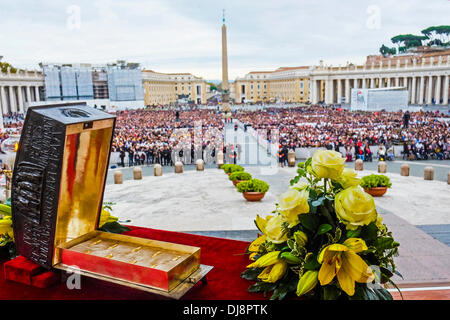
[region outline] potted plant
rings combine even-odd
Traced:
[[[390,188],[392,184],[391,184],[390,180],[387,176],[383,175],[371,174],[372,175],[364,176],[361,180],[360,186],[364,189],[364,191],[375,197],[379,197],[384,195],[388,189],[386,188]]]
[[[263,198],[265,194],[269,189],[269,185],[264,181],[257,179],[253,179],[245,181],[244,181],[237,184],[237,191],[242,193],[244,198],[248,201],[259,201]]]
[[[244,170],[244,168],[242,166],[234,164],[231,164],[224,169],[224,170],[228,175],[229,176],[234,172],[243,172]]]
[[[232,173],[231,173],[229,177],[229,180],[233,182],[234,186],[243,181],[251,180],[252,178],[251,174],[241,171],[237,171]]]
[[[227,174],[228,172],[227,171],[229,167],[233,165],[234,164],[223,164],[221,167],[221,169]]]

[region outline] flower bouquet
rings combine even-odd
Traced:
[[[344,168],[345,159],[336,151],[318,150],[307,161],[298,164],[297,176],[291,180],[289,189],[279,197],[275,210],[265,218],[257,216],[255,222],[262,235],[252,242],[247,249],[251,262],[241,276],[245,279],[257,282],[248,288],[248,292],[272,292],[271,299],[282,299],[289,295],[295,294],[304,298],[332,300],[340,299],[389,300],[393,298],[385,288],[385,284],[390,283],[398,289],[391,279],[394,273],[400,275],[396,270],[393,257],[398,255],[398,246],[376,209],[373,198],[359,186],[360,182],[353,170]]]

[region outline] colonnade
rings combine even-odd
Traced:
[[[396,65],[391,65],[390,60],[387,65],[380,62],[379,65],[372,64],[371,66],[365,65],[358,66],[354,65],[348,65],[344,67],[320,66],[315,67],[311,74],[311,102],[316,103],[323,100],[326,104],[343,103],[350,103],[351,97],[351,89],[376,89],[398,87],[407,89],[409,94],[408,99],[408,103],[412,105],[449,105],[449,96],[450,86],[449,82],[450,70],[450,57],[443,58],[442,56],[437,59],[430,58],[421,60],[421,63],[417,63],[415,59],[412,64],[405,62],[401,65],[399,59]]]
[[[1,110],[3,114],[14,113],[24,113],[25,103],[30,102],[41,101],[40,94],[40,86],[34,85],[0,85],[0,100]]]
[[[449,105],[449,75],[422,75],[419,76],[385,77],[359,78],[355,78],[316,80],[312,79],[312,103],[316,103],[322,100],[327,104],[340,103],[350,103],[351,95],[351,89],[357,88],[360,89],[370,89],[396,87],[402,87],[408,90],[409,94],[408,99],[409,104],[426,105],[436,104],[437,105]]]

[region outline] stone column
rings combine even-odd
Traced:
[[[338,79],[337,82],[337,102],[339,105],[342,101],[342,79]]]
[[[366,88],[366,79],[364,78],[360,79],[362,80],[362,87],[361,85],[362,89],[364,89]]]
[[[440,103],[441,89],[441,75],[437,76],[437,79],[435,87],[435,98],[436,104],[442,104]]]
[[[406,87],[407,91],[408,89],[408,78],[407,77],[403,77],[403,86]]]
[[[384,80],[383,82],[383,77],[380,77],[379,80],[379,86],[377,87],[382,88],[383,88]]]
[[[427,104],[431,104],[432,102],[432,76],[428,76],[427,93],[426,102]]]
[[[411,104],[415,104],[416,102],[416,77],[413,76],[412,78],[411,91],[411,98],[410,102]]]
[[[22,113],[24,112],[24,104],[23,100],[22,87],[20,86],[17,87],[18,95],[18,111]]]
[[[2,110],[3,114],[7,114],[8,112],[8,106],[6,98],[6,93],[4,87],[5,86],[1,86],[0,89],[1,98]]]
[[[311,98],[311,102],[312,104],[316,104],[318,102],[317,95],[317,82],[316,80],[312,80],[312,87]]]
[[[31,96],[30,86],[26,86],[26,91],[27,99],[26,99],[28,103],[28,104],[32,101]]]
[[[326,104],[331,104],[332,102],[332,95],[331,97],[332,91],[332,87],[331,89],[332,84],[331,80],[325,80],[325,99],[324,99]]]
[[[449,91],[449,76],[447,75],[445,75],[444,82],[443,103],[445,105],[449,104],[448,103],[448,101],[449,95],[448,97]],[[448,59],[449,60],[450,62],[450,59]]]
[[[370,81],[370,88],[375,88],[375,78],[371,78]]]
[[[39,92],[39,87],[37,86],[33,87],[35,88],[35,98],[37,102],[40,101]]]
[[[350,104],[351,97],[350,99],[351,94],[350,81],[347,77],[347,79],[345,79],[345,95],[347,105],[349,102]]]
[[[399,77],[395,77],[395,86],[397,87],[401,86],[399,84]]]
[[[9,92],[10,108],[10,112],[17,112],[17,108],[15,102],[14,95],[15,97],[14,91],[12,86],[9,86]]]
[[[420,77],[419,92],[419,102],[417,103],[422,104],[423,104],[424,94],[424,76],[422,76]]]

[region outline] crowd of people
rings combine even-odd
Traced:
[[[280,148],[279,153],[280,163],[286,164],[288,150],[297,148],[322,147],[339,151],[350,161],[358,158],[371,162],[374,158],[394,160],[394,145],[402,146],[402,157],[409,160],[450,159],[450,116],[429,112],[357,112],[315,105],[306,107],[271,107],[260,110],[247,110],[241,109],[233,112],[233,117],[244,124],[244,131],[251,127],[266,135],[269,142],[278,141]],[[215,108],[192,108],[157,108],[116,111],[116,128],[112,144],[112,151],[119,154],[118,165],[148,165],[156,163],[163,165],[172,165],[177,161],[189,164],[200,158],[207,163],[213,163],[218,152],[223,150],[226,162],[233,163],[239,158],[242,146],[229,144],[223,145],[225,123],[219,110]],[[20,133],[25,118],[22,114],[14,113],[3,116],[5,131],[0,132],[0,142],[8,138],[9,134]]]
[[[177,160],[186,164],[193,163],[196,159],[201,158],[208,162],[215,158],[217,146],[223,141],[222,130],[224,125],[221,116],[216,110],[193,109],[180,111],[176,110],[152,110],[138,109],[117,112],[116,128],[111,151],[120,153],[120,165],[149,164],[173,165]]]
[[[349,161],[355,158],[371,161],[375,156],[371,150],[370,146],[377,146],[380,153],[388,158],[393,157],[393,144],[404,145],[404,157],[411,159],[450,159],[450,124],[448,116],[431,112],[407,112],[405,117],[404,112],[362,112],[353,112],[346,110],[320,106],[308,106],[310,107],[286,108],[270,108],[257,113],[244,111],[236,113],[236,118],[247,125],[266,134],[269,141],[277,139],[281,145],[285,145],[291,149],[305,147],[323,147],[343,152]]]

